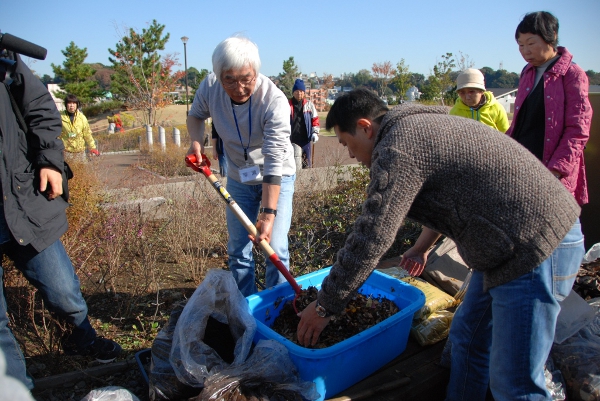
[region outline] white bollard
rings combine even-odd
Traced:
[[[159,141],[162,151],[165,152],[166,150],[166,138],[165,131],[164,127],[160,126],[159,127]]]
[[[108,128],[108,134],[114,134],[115,132],[115,123],[109,123]]]
[[[174,127],[173,130],[173,140],[176,146],[180,147],[181,146],[180,137],[180,131],[178,128]]]
[[[303,169],[302,168],[302,149],[299,145],[293,144],[292,143],[294,151],[294,156],[296,167],[296,172],[298,172]]]
[[[150,125],[146,125],[146,133],[147,141],[149,148],[149,150],[151,150],[153,143],[153,137],[152,128]]]

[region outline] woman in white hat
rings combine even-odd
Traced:
[[[457,79],[457,92],[459,97],[449,114],[470,118],[483,123],[503,133],[509,128],[509,124],[506,112],[503,106],[498,103],[491,91],[486,91],[483,74],[478,70],[473,68],[469,68],[460,73]]]

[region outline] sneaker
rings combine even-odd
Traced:
[[[67,355],[78,355],[95,357],[98,362],[103,363],[108,363],[114,361],[118,355],[123,351],[120,345],[113,341],[102,337],[96,337],[96,339],[87,347],[83,349],[79,349],[72,347],[63,347],[64,351]]]

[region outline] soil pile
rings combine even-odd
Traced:
[[[345,310],[341,314],[334,316],[319,337],[319,341],[314,348],[324,348],[332,346],[374,326],[395,314],[400,310],[396,304],[387,298],[367,296],[358,293],[347,305]],[[291,301],[287,301],[283,307],[280,314],[274,321],[272,329],[287,339],[299,345],[296,334],[298,324],[300,320],[295,311]],[[301,292],[296,301],[296,306],[299,312],[317,299],[318,290],[311,286]]]

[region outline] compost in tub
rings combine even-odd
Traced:
[[[247,297],[250,310],[257,323],[257,329],[254,340],[255,343],[262,339],[273,339],[283,344],[288,350],[290,356],[299,371],[302,380],[314,382],[322,400],[333,396],[368,376],[403,352],[406,348],[413,315],[422,308],[425,302],[425,297],[421,290],[392,277],[375,270],[358,291],[366,296],[386,298],[392,301],[399,307],[400,311],[384,321],[366,330],[332,346],[318,349],[311,349],[302,347],[285,338],[270,328],[286,302],[293,300],[295,294],[289,283],[284,283]],[[320,288],[323,280],[329,273],[330,267],[296,278],[297,283],[303,288],[313,287]]]

